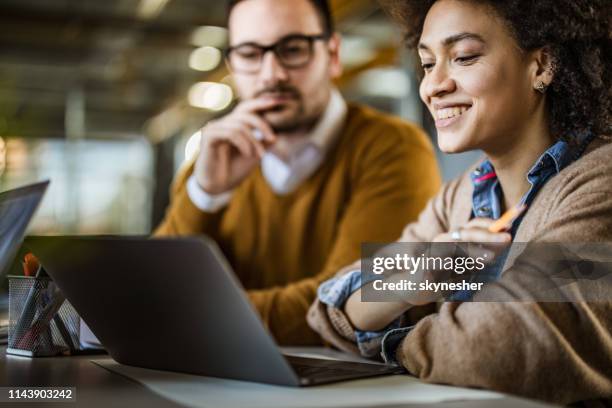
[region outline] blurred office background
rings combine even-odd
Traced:
[[[31,229],[36,233],[102,233],[147,234],[160,219],[168,202],[168,188],[174,174],[197,144],[197,132],[208,120],[224,113],[231,107],[235,97],[220,51],[226,46],[225,13],[227,2],[216,0],[1,0],[0,5],[0,190],[48,178],[53,182]],[[399,46],[400,34],[374,0],[331,0],[338,30],[343,34],[343,61],[346,71],[337,84],[347,99],[359,101],[417,122],[425,128],[435,142],[435,131],[419,100],[414,58]],[[445,180],[457,175],[478,158],[478,153],[438,157]]]

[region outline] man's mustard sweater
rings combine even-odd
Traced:
[[[190,235],[205,234],[216,240],[248,293],[250,299],[279,344],[308,345],[321,344],[321,338],[306,324],[306,314],[320,283],[332,276],[341,268],[359,259],[361,242],[384,242],[397,240],[405,225],[415,220],[427,202],[440,188],[440,178],[432,145],[422,130],[401,120],[359,105],[349,104],[347,118],[340,135],[319,169],[294,192],[284,196],[277,195],[271,190],[258,167],[235,190],[229,205],[216,213],[201,212],[191,201],[186,191],[186,182],[193,169],[193,163],[179,173],[173,187],[171,206],[154,235]]]

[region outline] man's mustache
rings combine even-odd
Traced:
[[[301,94],[298,89],[292,86],[288,85],[277,85],[268,87],[262,89],[255,93],[255,98],[261,97],[267,94],[276,94],[280,93],[285,94],[289,94],[297,99],[301,99]]]

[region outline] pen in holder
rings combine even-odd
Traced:
[[[72,354],[80,349],[79,337],[80,325],[80,317],[70,303],[66,300],[49,276],[36,276],[9,276],[9,332],[7,353],[32,357],[63,355]]]

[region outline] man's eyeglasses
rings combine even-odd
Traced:
[[[297,34],[284,37],[272,45],[266,46],[262,46],[255,43],[245,43],[226,49],[225,54],[230,67],[234,72],[251,74],[256,73],[260,70],[264,56],[268,51],[272,51],[281,65],[285,68],[290,69],[300,68],[308,64],[312,59],[314,48],[314,42],[320,40],[325,40],[329,38],[327,34],[313,35],[304,35]]]

